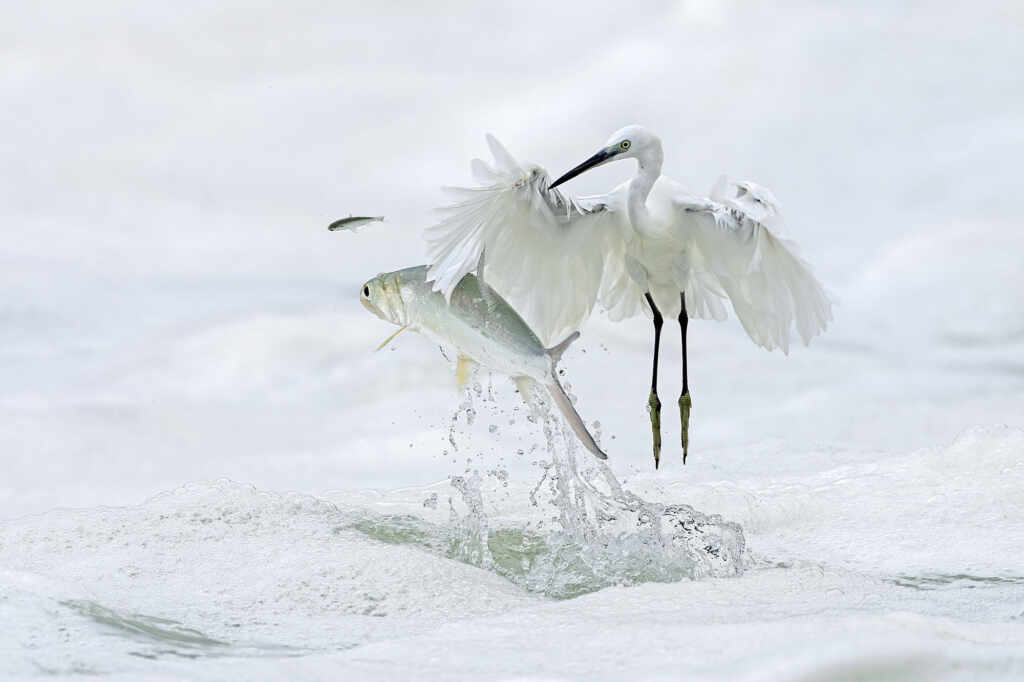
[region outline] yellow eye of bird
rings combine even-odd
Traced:
[[[630,141],[629,140],[625,140],[620,143],[621,150],[625,150],[629,149],[630,145]]]

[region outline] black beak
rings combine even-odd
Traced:
[[[553,189],[559,185],[579,175],[588,170],[601,164],[611,158],[614,154],[606,150],[602,150],[563,175],[548,187],[548,189]]]

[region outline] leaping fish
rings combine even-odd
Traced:
[[[350,230],[354,232],[360,227],[373,222],[384,222],[384,216],[350,216],[334,221],[328,226],[328,230],[333,231],[346,230]]]
[[[433,285],[426,281],[428,266],[422,265],[379,275],[362,285],[360,299],[363,306],[380,318],[401,327],[378,348],[406,329],[420,332],[438,343],[454,346],[458,352],[457,376],[461,387],[467,380],[474,363],[513,378],[524,397],[530,394],[535,382],[544,386],[568,423],[584,446],[599,459],[608,459],[585,426],[557,378],[556,366],[563,352],[580,334],[575,332],[553,348],[545,348],[532,330],[514,309],[495,291],[469,273],[454,287],[449,304],[442,293],[433,290]]]

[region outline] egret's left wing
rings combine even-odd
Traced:
[[[443,220],[425,231],[430,266],[427,279],[434,282],[434,289],[448,296],[465,274],[480,270],[486,282],[507,299],[546,344],[552,344],[579,328],[594,307],[606,261],[611,254],[622,251],[625,231],[620,197],[615,194],[587,200],[576,200],[548,187],[549,177],[543,169],[534,165],[521,166],[492,135],[486,137],[495,161],[495,167],[474,159],[472,168],[480,187],[447,189],[458,198],[456,203],[441,209]]]
[[[732,304],[734,311],[752,340],[768,350],[779,348],[788,353],[791,331],[794,327],[805,344],[825,330],[832,319],[832,301],[822,285],[813,275],[809,266],[800,256],[794,243],[781,237],[777,232],[780,221],[778,203],[771,191],[752,182],[736,182],[723,177],[712,190],[710,199],[694,197],[675,189],[671,201],[676,211],[676,224],[689,253],[687,260],[690,280],[696,275],[715,282]],[[690,291],[687,291],[687,306],[691,306]]]

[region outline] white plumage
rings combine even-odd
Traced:
[[[579,328],[595,304],[610,255],[621,252],[626,231],[620,217],[592,202],[569,200],[556,190],[548,190],[548,175],[540,166],[520,166],[494,137],[487,137],[495,162],[494,168],[477,158],[471,165],[475,178],[483,184],[474,188],[446,188],[458,201],[440,210],[444,220],[425,231],[430,264],[429,278],[447,298],[464,275],[477,269],[483,253],[486,262],[484,280],[510,302],[547,345],[554,344]]]
[[[474,270],[516,308],[545,344],[551,345],[579,328],[597,303],[616,321],[646,310],[654,319],[654,357],[649,405],[656,469],[660,460],[661,438],[657,373],[661,331],[664,317],[678,317],[682,335],[682,391],[679,400],[683,462],[687,456],[689,419],[692,403],[688,386],[686,333],[689,318],[726,319],[728,302],[753,342],[769,350],[779,348],[788,353],[794,328],[806,344],[831,322],[831,301],[793,245],[772,232],[779,222],[779,205],[771,191],[754,183],[720,179],[708,197],[693,196],[661,173],[663,158],[661,140],[639,125],[619,129],[596,154],[549,185],[547,172],[536,166],[521,166],[492,136],[487,137],[496,166],[475,159],[472,167],[481,187],[452,189],[459,201],[441,210],[445,219],[425,232],[431,265],[427,278],[448,297],[464,275]],[[572,199],[554,188],[596,165],[630,157],[638,161],[636,176],[605,195]]]
[[[513,305],[546,343],[555,343],[580,326],[598,301],[614,321],[632,316],[647,306],[643,295],[648,292],[665,318],[679,316],[681,291],[685,293],[688,317],[723,320],[730,304],[752,341],[767,349],[788,351],[794,328],[805,344],[831,322],[831,301],[793,245],[772,232],[779,224],[779,204],[770,190],[751,182],[735,182],[722,177],[707,198],[690,195],[677,183],[660,174],[662,155],[660,139],[637,125],[617,131],[598,155],[606,155],[588,167],[623,158],[638,159],[638,175],[605,195],[573,199],[550,187],[547,172],[535,165],[520,165],[493,137],[487,136],[495,166],[474,159],[473,170],[480,187],[451,189],[459,201],[441,210],[445,219],[425,232],[431,266],[429,276],[447,296],[466,273],[476,270],[483,254],[485,279]]]

